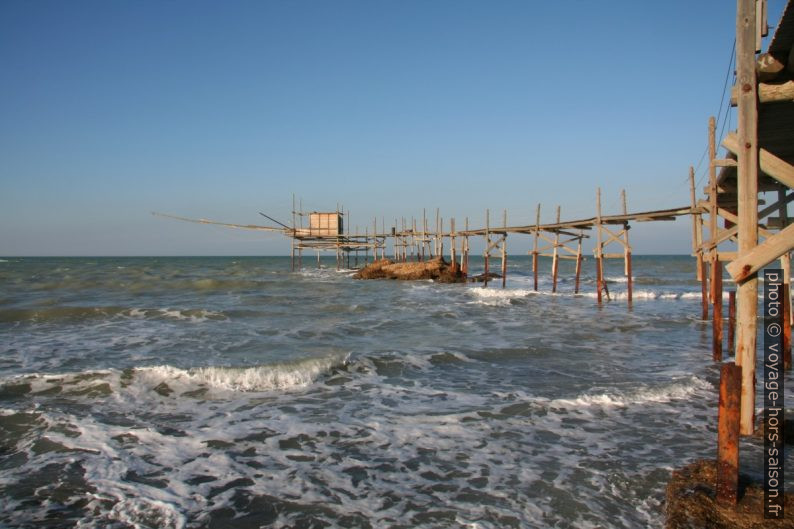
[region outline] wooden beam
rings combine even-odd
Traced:
[[[774,179],[790,188],[794,188],[794,166],[781,159],[768,151],[761,149],[758,157],[761,170]],[[740,149],[740,143],[736,133],[730,133],[724,139],[722,143],[725,148],[737,154]]]
[[[764,81],[768,81],[777,77],[779,73],[785,69],[786,65],[786,57],[771,53],[760,54],[756,62],[756,70],[759,80]]]
[[[787,102],[794,101],[794,81],[790,80],[782,83],[763,83],[759,85],[758,90],[760,103],[764,103]],[[732,89],[731,104],[737,106],[737,88],[735,85]]]
[[[738,117],[737,121],[738,153],[737,181],[739,198],[738,209],[739,224],[738,237],[738,251],[740,255],[751,253],[757,244],[757,226],[758,222],[757,195],[759,160],[758,131],[758,89],[755,70],[756,14],[756,0],[738,0],[736,24],[736,61],[737,67],[736,84],[739,88],[737,98]],[[736,363],[742,367],[742,377],[740,421],[740,434],[752,435],[755,429],[756,361],[758,283],[757,274],[745,274],[745,281],[738,285],[737,302]]]
[[[729,273],[736,283],[742,283],[755,276],[756,272],[788,252],[794,250],[794,225],[790,225],[778,233],[768,238],[761,244],[754,247],[751,251],[744,253],[740,252],[736,260],[726,267]]]

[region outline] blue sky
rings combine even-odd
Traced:
[[[595,187],[603,187],[605,213],[618,213],[620,189],[626,188],[631,210],[660,209],[688,204],[687,167],[697,164],[705,148],[707,117],[717,114],[734,38],[734,4],[725,1],[671,2],[300,1],[38,2],[6,0],[0,4],[0,227],[0,255],[234,255],[287,254],[287,239],[151,217],[150,210],[243,223],[263,223],[258,210],[287,221],[294,192],[307,210],[350,209],[352,225],[371,225],[372,219],[421,216],[423,207],[479,226],[486,210],[509,210],[511,224],[533,223],[536,203],[543,203],[543,221],[551,221],[557,203],[567,219],[593,216]],[[635,253],[688,253],[690,226],[687,221],[639,225],[632,230]],[[770,23],[777,21],[784,0],[769,0]],[[517,236],[510,251],[526,250],[530,238]]]

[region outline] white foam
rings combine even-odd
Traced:
[[[619,407],[631,406],[648,403],[663,403],[686,398],[698,391],[712,388],[711,384],[693,375],[685,381],[672,383],[658,388],[648,388],[624,394],[618,393],[584,394],[574,399],[556,399],[549,402],[549,406],[555,408],[565,407],[564,408],[588,406]]]

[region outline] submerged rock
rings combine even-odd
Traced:
[[[752,529],[775,528],[794,528],[794,493],[785,493],[784,519],[776,520],[765,520],[763,516],[764,492],[760,483],[754,483],[746,476],[739,474],[739,500],[736,506],[725,506],[715,502],[716,460],[700,460],[674,472],[666,490],[666,529],[702,528],[717,529]]]
[[[353,277],[357,279],[386,279],[409,280],[425,280],[430,279],[440,282],[450,283],[465,282],[467,278],[456,264],[448,264],[441,256],[427,261],[396,263],[388,259],[377,260],[358,271]]]

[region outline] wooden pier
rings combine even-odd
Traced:
[[[174,218],[194,222],[280,233],[291,239],[292,269],[301,267],[304,250],[319,253],[335,252],[337,268],[350,268],[386,256],[390,246],[392,260],[403,263],[446,256],[464,274],[469,274],[470,243],[473,238],[483,238],[484,288],[493,278],[492,259],[499,257],[501,288],[507,287],[508,238],[530,236],[533,288],[538,291],[539,257],[551,258],[551,292],[558,292],[559,260],[575,260],[574,293],[580,293],[583,260],[582,241],[594,236],[595,289],[598,304],[612,299],[603,273],[606,259],[621,259],[627,282],[627,302],[631,306],[633,294],[632,249],[629,234],[632,223],[666,221],[685,216],[691,217],[694,273],[701,286],[700,319],[711,322],[711,360],[721,363],[727,356],[736,362],[724,364],[720,393],[719,454],[718,502],[736,503],[737,499],[739,435],[752,435],[756,427],[755,418],[758,293],[758,271],[777,262],[784,271],[783,356],[786,370],[791,368],[791,327],[794,323],[790,294],[790,254],[794,248],[794,223],[789,222],[788,205],[794,197],[794,0],[789,0],[765,52],[760,53],[767,29],[765,0],[737,0],[736,35],[736,77],[730,98],[738,116],[738,127],[718,140],[717,119],[712,117],[706,126],[708,181],[699,199],[694,167],[689,167],[689,205],[653,211],[630,212],[625,191],[621,191],[621,213],[606,215],[601,206],[601,189],[595,189],[594,216],[564,221],[561,206],[556,205],[554,223],[541,223],[541,204],[536,205],[534,225],[510,225],[506,209],[498,220],[485,210],[485,226],[473,229],[465,216],[462,230],[454,217],[448,217],[447,230],[440,210],[435,210],[435,227],[430,227],[425,209],[421,219],[402,217],[387,227],[384,219],[375,219],[362,230],[350,228],[350,214],[338,205],[333,212],[306,212],[293,201],[291,226],[264,215],[278,226],[232,224],[201,219]],[[727,323],[723,304],[726,274],[729,280]]]

